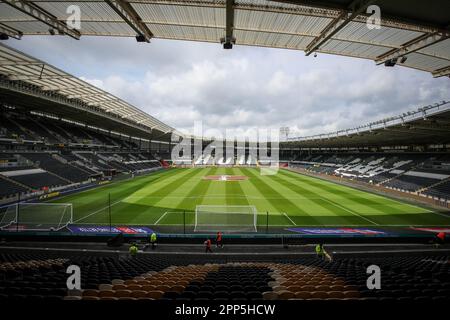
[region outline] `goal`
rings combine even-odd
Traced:
[[[14,230],[17,228],[21,230],[61,230],[69,224],[73,222],[73,209],[72,204],[64,203],[17,203],[1,207],[0,208],[0,229],[5,230]]]
[[[197,205],[195,212],[195,223],[194,232],[257,232],[257,212],[255,206],[239,206]]]

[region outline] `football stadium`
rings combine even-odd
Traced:
[[[286,319],[299,305],[353,303],[446,302],[450,299],[450,20],[450,2],[442,0],[419,1],[355,0],[306,1],[258,0],[85,0],[81,1],[5,0],[0,2],[0,294],[2,303],[96,306],[149,306],[169,319],[253,316],[262,319]]]

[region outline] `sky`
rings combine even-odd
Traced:
[[[395,115],[450,98],[450,82],[448,78],[434,78],[428,73],[398,66],[391,68],[376,66],[374,61],[322,54],[306,57],[303,51],[237,46],[230,50],[225,50],[218,44],[170,40],[152,39],[151,43],[137,43],[134,38],[124,38],[84,37],[79,41],[66,37],[24,37],[19,41],[12,39],[4,43],[53,65],[119,97],[182,132],[192,133],[195,121],[201,121],[206,135],[216,129],[223,133],[227,130],[238,137],[250,136],[258,129],[277,129],[289,126],[291,136],[306,136],[351,128]]]

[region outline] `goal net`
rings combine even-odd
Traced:
[[[17,203],[11,205],[0,207],[0,229],[7,230],[13,230],[17,229],[22,230],[59,230],[65,227],[73,221],[73,211],[72,204],[60,203]]]
[[[197,232],[257,232],[257,212],[255,206],[225,206],[203,205],[197,205],[195,212],[195,226],[194,231]]]

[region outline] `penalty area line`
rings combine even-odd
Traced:
[[[170,211],[165,211],[154,224],[154,225],[158,225],[158,224],[169,212]]]
[[[352,214],[353,215],[365,220],[369,222],[374,225],[379,226],[380,226],[379,224],[366,217],[361,215],[357,213],[352,210],[351,210],[332,201],[325,198],[323,198],[321,199],[333,205],[334,206],[346,211]]]
[[[283,214],[294,226],[298,226],[297,225],[284,211]]]
[[[73,224],[74,224],[85,219],[102,211],[110,207],[110,206],[106,206],[102,208],[93,212],[74,221],[73,220]],[[123,201],[125,199],[121,199],[121,200],[115,202],[110,205],[112,206],[111,207]]]

